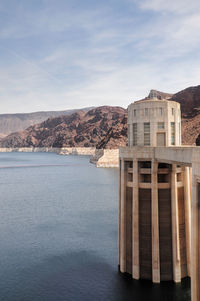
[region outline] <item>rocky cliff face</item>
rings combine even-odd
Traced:
[[[180,103],[181,105],[181,109],[183,117],[190,118],[200,114],[200,84],[199,86],[191,87],[185,89],[175,94],[171,97],[171,99]]]
[[[20,131],[24,130],[30,126],[44,121],[51,117],[55,117],[63,115],[69,115],[77,111],[77,112],[80,110],[67,110],[63,111],[55,111],[37,112],[31,113],[11,114],[0,114],[0,138],[4,137],[13,132]],[[80,111],[86,112],[92,108],[84,108]]]
[[[62,116],[54,118],[50,118],[42,123],[29,127],[24,131],[11,134],[1,140],[0,145],[2,147],[77,147],[85,147],[108,148],[117,148],[121,146],[125,146],[127,142],[127,112],[124,108],[104,106],[90,110],[86,113],[82,111],[66,116]]]
[[[175,94],[170,98],[173,100],[179,102],[181,106],[182,118],[182,143],[187,145],[191,145],[196,143],[197,138],[200,133],[200,86],[196,86],[194,87],[190,87],[179,92]]]

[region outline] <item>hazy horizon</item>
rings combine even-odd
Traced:
[[[73,108],[69,109],[57,110],[48,110],[48,108],[45,110],[35,111],[25,112],[21,112],[5,113],[0,113],[0,117],[2,115],[10,115],[15,114],[13,115],[28,114],[41,113],[46,112],[44,113],[49,112],[57,112],[70,111],[86,109],[91,108],[91,109],[95,107],[96,106],[90,106],[92,107],[87,107]]]

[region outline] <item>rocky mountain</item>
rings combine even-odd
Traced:
[[[88,111],[80,110],[70,115],[64,115],[57,117],[52,117],[43,122],[29,127],[24,131],[11,134],[0,140],[0,147],[28,147],[32,146],[39,147],[73,147],[77,146],[82,147],[113,148],[127,145],[127,110],[120,107],[103,106],[103,107],[94,108]],[[173,95],[168,93],[164,93],[156,90],[151,90],[149,95],[144,99],[155,97],[161,99],[166,98],[177,101],[181,104],[182,116],[182,143],[191,145],[196,143],[200,146],[200,86],[188,88]]]
[[[24,131],[11,134],[1,140],[0,145],[2,147],[29,147],[33,146],[38,147],[73,147],[77,146],[82,147],[113,148],[117,148],[126,145],[127,141],[127,111],[120,107],[114,107],[104,106],[90,110],[87,112],[79,111],[68,116],[62,116],[54,118],[50,118],[43,122],[29,127]]]
[[[188,118],[194,117],[194,116],[199,114],[200,108],[200,85],[198,86],[190,87],[183,90],[175,94],[171,97],[171,99],[180,103],[181,105],[182,116]]]
[[[24,130],[30,126],[35,124],[40,123],[51,117],[55,117],[63,115],[69,115],[80,110],[66,110],[64,111],[49,111],[39,112],[29,113],[9,114],[0,114],[0,138],[4,137],[13,132],[20,131]],[[92,108],[84,108],[80,111],[86,112]]]
[[[173,100],[179,102],[181,106],[182,118],[182,143],[188,145],[196,144],[196,140],[200,133],[200,86],[190,87],[179,92],[175,94],[170,98]]]

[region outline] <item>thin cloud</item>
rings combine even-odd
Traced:
[[[139,2],[137,1],[135,2],[139,3],[140,7],[144,9],[148,9],[153,10],[157,12],[170,12],[174,14],[189,14],[198,10],[199,12],[200,10],[199,1],[197,0],[175,0],[177,1],[171,0],[166,1],[164,0],[143,0]]]
[[[191,85],[197,85],[200,77],[198,63],[200,58],[199,49],[199,21],[200,13],[195,0],[171,1],[166,3],[160,0],[137,1],[131,0],[116,1],[115,7],[111,0],[90,3],[86,2],[83,7],[81,0],[67,1],[60,0],[59,3],[53,0],[43,1],[36,6],[34,1],[21,0],[22,6],[14,5],[13,13],[5,0],[0,8],[0,13],[5,12],[4,19],[0,21],[0,93],[0,112],[7,112],[63,109],[104,104],[127,106],[130,101],[142,98],[147,95],[149,89],[154,88],[172,93]]]

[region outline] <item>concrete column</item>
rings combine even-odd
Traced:
[[[187,264],[188,276],[191,276],[191,189],[190,184],[191,186],[190,176],[190,172],[189,167],[185,167],[184,180],[184,191],[185,209],[185,220],[186,238],[186,246],[187,260]]]
[[[121,161],[119,158],[119,185],[118,190],[119,188],[118,195],[118,264],[120,267],[120,250],[121,246],[120,245],[121,229]]]
[[[198,189],[198,185],[194,175],[192,175],[192,213],[191,215],[192,219],[191,224],[192,228],[191,239],[192,237],[191,247],[192,251],[191,256],[191,298],[192,301],[200,301],[200,253],[199,246],[200,248],[199,237],[200,228],[199,230],[200,223],[199,218],[200,218],[199,214],[199,210]]]
[[[180,257],[180,248],[179,241],[180,243],[179,236],[179,227],[178,208],[178,203],[177,188],[177,184],[176,165],[174,164],[172,165],[171,182],[171,200],[172,220],[172,240],[173,260],[173,276],[174,282],[181,282],[181,276]]]
[[[134,159],[133,162],[133,197],[132,216],[132,277],[135,279],[139,279],[140,277],[139,264],[139,212],[138,193],[138,163],[137,159]]]
[[[158,188],[157,181],[158,164],[156,161],[152,160],[152,167],[151,171],[152,183],[152,274],[153,282],[155,283],[159,283],[160,281],[160,264],[159,243],[159,226],[158,197]]]
[[[125,193],[125,187],[126,183],[125,178],[125,163],[123,158],[121,161],[121,212],[120,216],[121,224],[120,229],[121,227],[120,240],[120,270],[123,274],[126,270],[126,257],[125,259],[126,253],[126,215],[125,217],[126,212]]]

